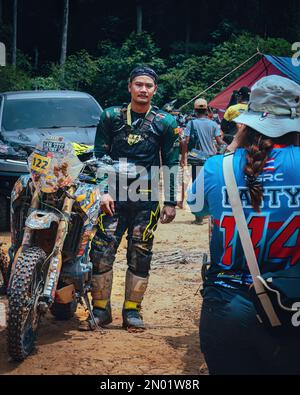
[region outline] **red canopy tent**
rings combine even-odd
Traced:
[[[215,97],[209,104],[210,107],[214,108],[219,110],[219,112],[224,113],[227,107],[231,97],[234,90],[239,90],[239,88],[243,86],[248,86],[250,89],[254,83],[261,78],[265,76],[273,74],[278,75],[284,76],[288,76],[282,72],[274,65],[263,55],[260,60],[239,77],[232,83]],[[270,56],[267,57],[270,59]]]

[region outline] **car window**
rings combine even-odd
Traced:
[[[100,109],[92,98],[84,98],[61,98],[9,99],[5,101],[3,110],[2,127],[5,131],[10,131],[19,129],[36,128],[67,127],[85,127],[97,125],[100,117]]]

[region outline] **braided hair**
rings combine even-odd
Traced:
[[[246,178],[246,184],[249,190],[251,199],[251,205],[256,212],[260,212],[260,207],[263,197],[263,184],[257,179],[262,172],[268,158],[269,153],[275,144],[281,144],[290,145],[295,143],[295,137],[296,133],[292,132],[278,138],[271,138],[260,133],[250,127],[246,127],[239,137],[239,146],[245,148],[247,153],[246,158],[247,161],[244,170]]]

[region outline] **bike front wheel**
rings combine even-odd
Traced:
[[[8,352],[12,359],[16,361],[22,361],[31,353],[34,348],[41,314],[38,307],[39,298],[43,291],[45,275],[45,270],[44,265],[46,258],[46,254],[40,247],[31,247],[20,254],[17,260],[8,292],[8,322],[7,332]]]

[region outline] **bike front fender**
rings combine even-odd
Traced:
[[[30,214],[26,220],[25,225],[27,227],[31,229],[49,229],[53,221],[54,222],[59,223],[60,219],[60,217],[56,214],[52,212],[50,212],[39,210],[35,210]]]

